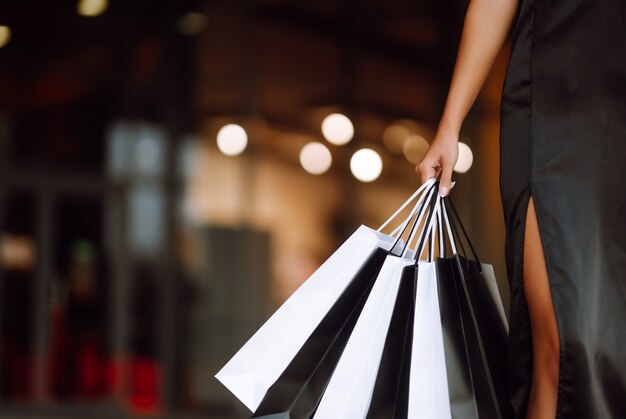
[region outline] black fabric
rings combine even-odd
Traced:
[[[252,417],[261,418],[309,419],[314,413],[337,363],[344,349],[378,275],[389,252],[379,248],[374,251],[336,302],[310,336],[278,379],[269,389]]]
[[[395,418],[402,419],[408,417],[408,401],[411,357],[413,330],[413,321],[415,309],[415,295],[417,283],[417,266],[412,265],[404,268],[389,328],[387,334],[369,409],[366,418],[371,419],[391,419]]]
[[[507,391],[506,360],[506,335],[490,295],[486,289],[478,263],[456,255],[451,258],[437,258],[438,290],[451,411],[453,418],[466,419],[511,419],[513,414]]]
[[[510,395],[518,418],[525,418],[532,376],[531,333],[523,285],[523,241],[527,207],[531,194],[535,206],[556,316],[561,350],[557,411],[557,418],[609,419],[626,417],[626,328],[621,324],[626,316],[626,278],[623,271],[626,266],[626,2],[622,0],[521,0],[513,34],[513,43],[502,94],[500,143],[501,149],[500,186],[506,226],[505,258],[511,290],[509,355]]]

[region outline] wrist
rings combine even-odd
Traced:
[[[447,140],[452,140],[452,139],[456,142],[460,141],[459,140],[459,129],[455,127],[457,126],[452,126],[440,124],[437,130],[436,137],[441,137],[446,139]]]
[[[438,132],[456,137],[457,140],[460,132],[461,122],[444,116],[440,121],[438,128]]]

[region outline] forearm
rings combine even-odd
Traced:
[[[439,130],[444,130],[458,134],[462,123],[474,102],[504,42],[511,26],[518,4],[518,0],[471,0],[466,13],[462,35],[453,75],[444,110],[439,126]]]

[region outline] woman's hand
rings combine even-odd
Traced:
[[[431,178],[436,177],[441,173],[439,192],[441,196],[446,196],[453,185],[451,181],[452,173],[458,158],[458,133],[450,130],[445,130],[440,128],[426,153],[419,164],[416,167],[416,172],[420,175],[422,184]]]

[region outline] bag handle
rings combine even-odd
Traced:
[[[417,262],[423,252],[427,237],[429,237],[432,230],[434,222],[437,218],[437,214],[441,197],[438,192],[438,182],[437,182],[432,193],[430,195],[428,210],[428,215],[424,223],[420,238],[416,247],[415,259],[417,264]],[[422,216],[420,219],[416,221],[415,225],[420,225]],[[416,232],[414,231],[409,241],[409,243],[413,241],[413,236]],[[435,199],[432,198],[436,195]]]
[[[450,242],[450,249],[453,255],[458,253],[457,244],[464,258],[469,261],[463,241],[467,242],[474,258],[478,264],[480,271],[480,260],[450,196],[442,197],[438,192],[439,181],[435,178],[430,178],[413,193],[388,220],[382,224],[378,231],[383,229],[392,221],[412,202],[417,198],[415,204],[408,217],[391,233],[391,237],[396,239],[391,249],[396,247],[410,224],[409,236],[399,256],[405,258],[419,232],[419,239],[415,251],[414,257],[417,263],[428,244],[427,260],[432,261],[435,255],[435,239],[438,238],[438,250],[439,256],[444,257],[448,246],[446,242]],[[421,229],[417,228],[422,224],[424,217],[426,217]],[[463,236],[463,240],[458,229],[459,226]]]
[[[430,200],[431,192],[437,185],[429,181],[430,188],[421,195],[408,218],[401,225],[402,228],[395,241],[391,249],[394,249],[404,234],[410,221],[417,216],[417,221],[414,221],[409,233],[409,238],[404,245],[402,250],[398,256],[405,257],[410,247],[411,240],[416,224],[418,225],[424,213],[424,209]],[[393,254],[390,250],[390,254]]]
[[[410,198],[405,201],[395,212],[395,213],[388,218],[376,231],[380,232],[404,210],[415,198],[420,197],[415,207],[419,205],[420,200],[424,196],[420,196],[425,189],[429,188],[435,183],[436,179],[432,178],[425,182],[412,194]],[[414,214],[413,210],[408,218],[395,229],[391,234],[393,238],[400,230],[404,230],[407,225]]]
[[[480,266],[480,260],[474,246],[473,245],[465,228],[457,211],[451,198],[447,197],[444,201],[445,206],[451,208],[453,214],[456,221],[460,227],[464,237],[476,261]],[[462,242],[457,232],[455,232],[459,242],[462,247]],[[456,228],[453,221],[452,226],[453,230]],[[463,248],[464,254],[465,252]]]
[[[427,217],[422,227],[415,255],[416,264],[422,254],[427,244],[428,246],[427,261],[433,261],[435,254],[435,240],[438,239],[438,255],[444,258],[448,246],[446,242],[450,242],[450,249],[453,255],[458,253],[458,246],[465,259],[469,262],[463,241],[466,241],[474,258],[482,272],[479,258],[475,248],[471,241],[458,212],[450,196],[442,197],[436,192],[438,181],[433,184],[433,189],[429,189],[427,198],[423,200],[419,215],[413,223],[403,256],[406,256],[407,246],[411,244],[417,234],[417,228],[421,223],[425,213]],[[462,238],[459,232],[459,226],[463,236]]]

